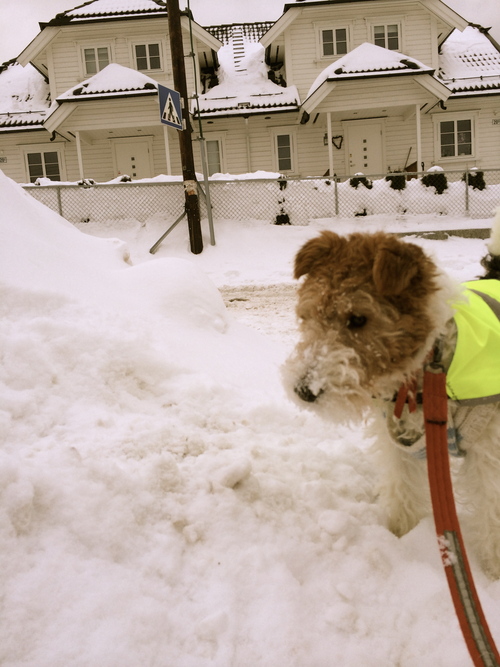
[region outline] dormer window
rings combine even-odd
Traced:
[[[137,69],[141,71],[156,70],[162,70],[160,52],[160,47],[159,43],[150,43],[146,44],[135,44],[135,57]]]
[[[347,28],[336,28],[334,29],[325,29],[321,31],[322,47],[322,52],[323,56],[335,56],[347,54]]]
[[[321,30],[321,38],[323,46],[323,56],[340,56],[347,53],[347,28],[337,28],[330,30]]]
[[[110,56],[108,47],[92,47],[83,49],[83,56],[85,71],[85,75],[91,76],[102,70],[105,67],[110,64]]]
[[[400,50],[401,34],[400,24],[395,23],[390,23],[386,24],[381,24],[373,26],[373,43],[376,45],[389,50],[393,50],[397,51]]]
[[[352,49],[351,40],[351,26],[348,22],[333,25],[330,23],[322,22],[315,24],[316,38],[317,59],[331,61],[348,53]]]

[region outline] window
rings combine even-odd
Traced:
[[[325,57],[330,56],[337,56],[346,54],[348,52],[347,35],[347,28],[338,28],[336,29],[325,29],[321,30],[322,55]]]
[[[293,170],[292,149],[292,138],[290,134],[276,134],[276,145],[277,163],[278,171],[283,172]]]
[[[136,66],[138,70],[157,70],[161,69],[160,47],[159,43],[153,43],[149,44],[145,44],[135,45],[135,52]]]
[[[84,48],[83,53],[85,72],[88,75],[93,75],[105,68],[110,62],[109,51],[108,47],[98,47],[94,48]]]
[[[44,151],[40,152],[31,152],[27,153],[27,162],[30,182],[33,183],[39,178],[47,178],[54,181],[60,181],[61,179],[59,160],[59,156],[57,151]]]
[[[373,40],[375,45],[391,50],[400,50],[400,28],[399,24],[384,24],[382,25],[375,25],[373,29]]]
[[[442,158],[462,156],[471,156],[473,152],[472,149],[472,123],[471,119],[452,120],[442,121],[439,123],[440,141],[440,153]]]

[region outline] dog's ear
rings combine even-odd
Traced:
[[[401,241],[396,238],[388,238],[379,248],[375,256],[373,268],[373,277],[376,288],[380,294],[387,296],[396,296],[400,294],[408,287],[415,276],[420,273],[422,268],[426,261],[425,254],[419,246]]]
[[[317,267],[323,265],[329,261],[332,261],[336,253],[345,244],[346,240],[334,232],[324,231],[319,236],[310,240],[300,249],[295,258],[294,278],[297,279],[304,275],[312,272]]]

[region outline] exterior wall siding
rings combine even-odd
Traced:
[[[335,58],[318,60],[317,47],[317,30],[320,25],[350,26],[351,41],[350,46],[351,50],[365,42],[371,42],[371,27],[377,19],[381,21],[394,20],[398,17],[402,17],[402,27],[404,34],[402,49],[404,53],[432,66],[438,45],[432,42],[432,19],[426,10],[415,5],[411,8],[408,4],[394,2],[389,4],[383,3],[362,5],[362,18],[353,17],[352,6],[344,5],[311,8],[307,11],[303,10],[300,16],[287,28],[291,50],[291,56],[287,54],[287,59],[292,61],[292,68],[294,75],[294,83],[298,87],[301,100],[305,99],[313,81]]]
[[[168,23],[166,19],[149,19],[140,21],[106,22],[89,25],[69,26],[62,29],[50,48],[50,58],[51,66],[50,79],[54,93],[58,96],[90,77],[84,73],[81,58],[81,49],[85,46],[109,45],[111,61],[132,69],[136,69],[135,60],[132,45],[138,42],[158,42],[161,46],[163,69],[158,71],[143,72],[148,76],[167,86],[173,87],[173,78],[168,35]],[[186,58],[186,74],[188,91],[194,88],[194,76],[190,60]],[[183,45],[186,56],[190,54],[190,45],[189,34],[183,30]]]

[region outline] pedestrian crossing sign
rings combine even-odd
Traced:
[[[160,119],[162,123],[175,128],[179,130],[183,130],[181,100],[180,93],[159,84],[158,87],[160,114]]]

